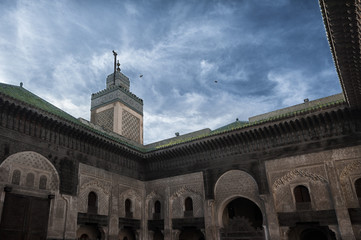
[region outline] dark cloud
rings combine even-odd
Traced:
[[[89,118],[90,94],[104,89],[106,76],[112,71],[113,61],[111,50],[118,51],[122,71],[131,78],[131,90],[144,100],[145,108],[145,143],[170,137],[176,132],[183,133],[209,127],[213,129],[229,123],[237,118],[244,120],[253,115],[300,103],[306,97],[313,99],[341,92],[327,41],[317,1],[266,0],[260,1],[233,0],[217,1],[202,0],[196,1],[110,1],[12,1],[4,0],[0,8],[0,66],[0,81],[15,84],[23,80],[25,87],[77,117]]]

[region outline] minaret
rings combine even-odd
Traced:
[[[143,100],[139,98],[129,91],[130,83],[129,78],[124,75],[119,68],[120,64],[116,62],[117,53],[113,50],[114,58],[114,72],[107,77],[106,82],[106,89],[103,90],[97,93],[92,94],[91,101],[91,122],[104,128],[104,129],[112,131],[116,133],[141,144],[143,144]]]

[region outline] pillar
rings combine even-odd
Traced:
[[[346,207],[346,203],[336,171],[333,161],[325,162],[326,172],[328,176],[330,190],[332,197],[332,199],[338,222],[339,231],[341,236],[341,239],[346,240],[355,240],[355,238],[349,214],[348,215],[348,210]]]
[[[205,228],[205,232],[204,234],[206,239],[209,240],[216,240],[218,239],[217,232],[217,221],[215,211],[216,211],[215,206],[215,200],[211,199],[207,200],[206,199],[204,206],[204,212]]]

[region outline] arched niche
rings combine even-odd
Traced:
[[[58,173],[56,169],[52,163],[46,158],[40,154],[35,152],[30,151],[26,151],[13,154],[4,160],[0,165],[0,182],[7,184],[11,184],[34,188],[39,189],[39,183],[43,183],[40,188],[42,190],[47,190],[58,191],[60,182]],[[44,186],[43,182],[45,176],[48,180]],[[16,178],[18,177],[20,179],[13,179]]]
[[[241,197],[248,199],[253,202],[258,206],[262,213],[264,219],[265,219],[263,205],[259,196],[258,186],[255,180],[251,175],[246,172],[239,170],[230,170],[222,175],[217,181],[214,188],[217,217],[219,226],[223,227],[222,215],[224,210],[229,203],[235,199]]]

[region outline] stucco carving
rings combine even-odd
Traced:
[[[84,184],[80,187],[79,196],[79,212],[87,212],[88,200],[88,196],[90,192],[93,192],[97,194],[98,202],[98,214],[103,215],[108,215],[109,201],[110,192],[109,187],[109,183],[108,183],[101,181],[94,180]]]
[[[80,189],[82,190],[86,189],[90,187],[95,187],[101,190],[105,195],[109,195],[110,194],[109,189],[109,183],[106,183],[102,181],[98,181],[94,180],[92,181],[91,181],[82,185]]]
[[[198,192],[186,186],[183,186],[181,187],[175,192],[171,195],[170,200],[173,200],[185,194],[186,193],[192,193],[200,196],[201,194]]]
[[[259,201],[258,190],[258,186],[256,182],[253,177],[249,174],[243,171],[237,170],[232,170],[223,174],[217,181],[215,185],[215,196],[216,204],[218,205],[226,199],[230,198],[232,196],[241,196],[246,197],[254,201]]]
[[[141,213],[142,197],[138,190],[130,188],[120,194],[119,203],[119,213],[120,217],[125,217],[125,203],[126,199],[132,200],[131,201],[131,211],[133,214],[133,218],[138,219],[142,218],[141,217]]]
[[[344,168],[343,169],[340,174],[340,180],[342,181],[346,179],[344,178],[347,178],[351,173],[356,171],[356,170],[360,171],[361,169],[361,160],[356,160],[358,161],[353,161],[353,162],[349,164]]]
[[[238,197],[244,197],[252,201],[263,211],[261,200],[259,196],[258,186],[255,180],[251,175],[246,172],[239,170],[230,170],[222,175],[217,181],[215,185],[215,195],[216,213],[219,225],[222,226],[222,214],[224,209],[229,202]]]
[[[356,160],[347,165],[342,170],[340,174],[340,181],[341,185],[347,204],[348,207],[358,207],[359,203],[355,192],[353,187],[355,179],[361,177],[360,173],[361,171],[361,160]]]
[[[41,176],[46,176],[50,181],[46,184],[45,189],[49,189],[55,191],[57,191],[59,187],[59,176],[56,169],[50,161],[43,156],[35,152],[27,151],[17,153],[10,156],[0,165],[0,170],[1,174],[0,181],[12,183],[12,176],[15,171],[20,171],[20,178],[19,185],[24,185],[32,183],[33,188],[39,188],[39,182]],[[30,176],[28,180],[26,179],[29,173],[33,173],[33,181]],[[18,185],[17,182],[14,184]]]
[[[187,197],[189,197],[192,199],[193,207],[193,216],[196,217],[202,217],[204,212],[203,205],[202,195],[198,192],[191,188],[191,187],[183,185],[172,194],[169,199],[170,199],[172,208],[172,217],[175,218],[183,218],[185,209],[184,202]]]
[[[156,199],[162,198],[160,195],[153,190],[154,191],[150,192],[146,197],[147,202],[148,201],[154,199],[158,198]]]
[[[318,181],[323,183],[327,183],[327,181],[323,176],[306,171],[298,169],[294,169],[275,181],[273,184],[273,190],[276,191],[278,190],[280,186],[286,185],[298,177],[302,177],[306,178],[311,181]]]
[[[146,203],[145,208],[146,206],[146,211],[148,214],[148,219],[153,219],[154,207],[155,202],[158,201],[160,202],[161,206],[160,205],[161,209],[161,216],[163,215],[164,211],[164,204],[163,197],[153,190],[153,191],[149,193],[146,197]]]

